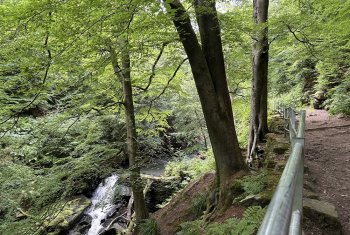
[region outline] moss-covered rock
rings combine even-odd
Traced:
[[[60,232],[68,230],[71,226],[75,224],[82,216],[85,210],[89,207],[91,203],[90,199],[86,198],[86,197],[81,195],[71,200],[66,202],[61,210],[57,215],[56,217],[49,221],[45,221],[44,224],[48,234],[53,235],[59,234]]]
[[[170,180],[158,179],[153,180],[153,181],[150,187],[145,196],[145,198],[147,202],[148,208],[150,212],[154,212],[158,210],[159,209],[157,205],[159,205],[163,203],[168,199],[177,191],[181,188],[181,179],[179,178],[175,178]]]
[[[342,230],[337,211],[336,210],[334,205],[330,203],[313,199],[305,198],[303,200],[303,210],[304,208],[303,214],[307,217],[318,222],[322,227],[324,232],[322,233],[325,234],[338,234],[340,235]]]

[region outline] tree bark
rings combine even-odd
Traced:
[[[146,206],[145,200],[143,192],[143,186],[142,181],[140,175],[140,170],[139,161],[137,155],[137,137],[136,130],[134,109],[132,88],[131,77],[130,56],[128,46],[129,48],[129,44],[127,39],[125,39],[122,49],[122,68],[120,68],[118,64],[118,60],[114,49],[111,49],[111,60],[114,71],[116,75],[120,78],[123,88],[124,97],[125,115],[127,131],[127,136],[126,147],[127,153],[129,160],[129,168],[131,173],[130,178],[132,186],[133,195],[134,199],[134,206],[136,219],[136,223],[139,223],[143,219],[149,218],[149,215]]]
[[[200,100],[210,139],[215,159],[217,171],[217,180],[220,190],[219,207],[223,207],[227,205],[230,194],[229,186],[230,182],[230,177],[239,170],[245,169],[245,165],[240,150],[236,133],[232,111],[231,103],[228,90],[224,65],[224,61],[220,36],[220,27],[216,15],[215,3],[207,4],[206,0],[195,2],[202,43],[202,48],[200,45],[191,24],[189,16],[179,0],[173,0],[170,4],[171,9],[175,11],[173,22],[177,30],[189,60]],[[198,7],[203,5],[211,10],[204,13],[198,12]]]
[[[251,158],[255,150],[257,143],[263,140],[268,131],[267,116],[267,86],[268,78],[267,80],[268,72],[268,52],[269,48],[268,39],[268,28],[266,24],[268,17],[268,10],[269,0],[253,0],[253,17],[255,24],[259,27],[256,36],[253,40],[253,44],[252,81],[251,111],[248,146],[247,151],[248,161],[251,161]]]

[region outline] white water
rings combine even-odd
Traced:
[[[98,235],[98,233],[103,227],[101,224],[101,220],[106,219],[108,213],[113,207],[113,200],[115,185],[118,180],[118,175],[112,175],[104,180],[100,184],[96,190],[93,194],[91,207],[87,210],[87,214],[92,217],[91,227],[86,235]]]

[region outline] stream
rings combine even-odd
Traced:
[[[88,210],[87,210],[86,214],[90,215],[92,219],[91,223],[91,227],[88,231],[87,235],[97,235],[100,230],[104,228],[101,221],[106,220],[108,212],[110,212],[114,207],[113,203],[114,189],[119,177],[116,175],[112,175],[104,180],[98,187],[91,198],[92,204]]]
[[[87,209],[79,223],[68,232],[68,235],[100,235],[104,234],[109,227],[113,228],[113,222],[118,216],[122,214],[125,209],[122,204],[114,205],[114,198],[115,190],[118,185],[119,176],[113,173],[112,175],[104,179],[98,186],[94,192],[91,199],[91,206]],[[163,175],[167,161],[163,160],[157,162],[146,167],[140,170],[142,174],[157,176]],[[131,189],[123,185],[119,185],[121,191],[123,191],[122,195],[130,196]],[[114,228],[117,229],[118,225],[114,223]]]
[[[118,209],[113,201],[114,197],[115,190],[119,177],[117,174],[113,174],[102,181],[94,192],[91,199],[91,206],[87,209],[82,218],[80,222],[73,228],[69,231],[68,235],[76,235],[80,234],[89,235],[97,235],[104,234],[107,225],[106,224],[116,211]]]

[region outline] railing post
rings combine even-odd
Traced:
[[[298,131],[297,137],[302,138],[304,138],[305,128],[306,110],[305,112],[305,110],[301,110],[300,113],[300,118],[299,122]]]
[[[287,135],[287,131],[289,128],[289,115],[290,117],[289,112],[290,108],[283,108],[283,113],[284,123],[285,121],[284,126],[284,136],[286,139]]]

